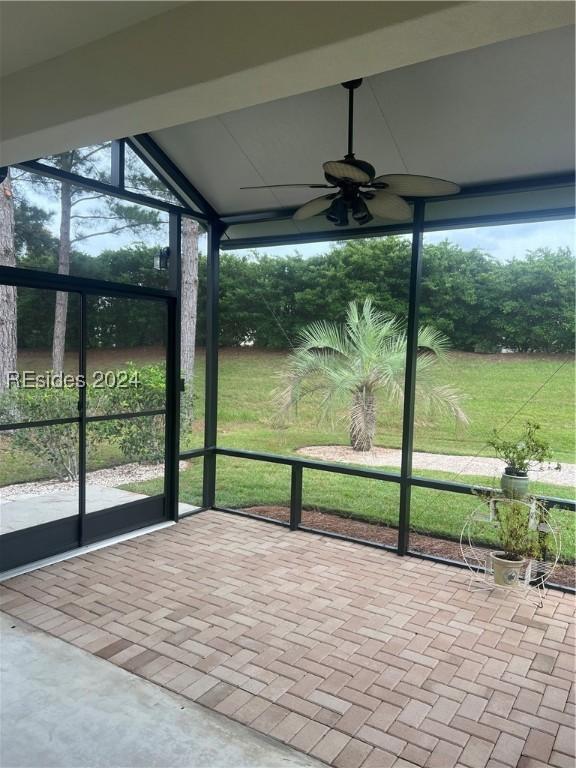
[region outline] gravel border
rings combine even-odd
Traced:
[[[418,452],[414,452],[412,459],[414,469],[436,470],[454,473],[453,479],[461,475],[481,475],[493,477],[497,484],[505,466],[499,458],[464,456]],[[368,452],[357,452],[348,446],[336,445],[305,446],[297,450],[298,454],[319,460],[370,466],[384,466],[401,467],[401,450],[377,447]],[[562,464],[562,468],[558,470],[551,469],[535,470],[529,473],[532,480],[570,487],[576,487],[576,464]]]
[[[164,463],[151,464],[131,463],[114,467],[88,472],[86,478],[87,485],[95,485],[109,487],[115,487],[131,483],[140,482],[164,476]],[[68,490],[77,484],[55,480],[51,481],[24,483],[11,485],[0,489],[0,501],[7,502],[22,498],[59,493]],[[187,461],[179,461],[179,467],[180,471],[189,466]]]

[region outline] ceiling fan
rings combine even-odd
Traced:
[[[376,171],[370,163],[356,158],[353,149],[354,107],[354,92],[362,83],[362,78],[342,83],[349,95],[348,128],[348,150],[343,160],[323,162],[324,176],[328,184],[285,184],[244,187],[240,189],[265,189],[285,187],[304,187],[312,189],[328,189],[336,191],[313,199],[298,208],[292,218],[301,221],[323,213],[327,220],[337,226],[349,226],[349,213],[357,224],[365,224],[376,218],[398,221],[411,219],[411,208],[403,198],[443,196],[457,194],[461,188],[452,182],[432,177],[408,174],[389,174],[376,177]]]

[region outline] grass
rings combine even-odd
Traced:
[[[470,420],[467,427],[458,427],[447,416],[426,424],[416,421],[414,450],[457,455],[494,455],[485,442],[494,427],[514,434],[528,418],[541,423],[543,435],[551,442],[555,461],[574,463],[576,446],[574,427],[574,362],[567,356],[521,355],[488,355],[453,353],[450,359],[436,368],[436,383],[459,387],[464,397],[464,408]],[[346,418],[336,419],[333,424],[318,424],[318,402],[309,402],[302,405],[297,416],[288,428],[280,430],[272,426],[272,394],[286,358],[286,352],[272,352],[243,348],[220,350],[218,417],[220,446],[290,454],[302,446],[316,444],[348,444]],[[128,361],[141,364],[161,361],[161,350],[146,347],[126,350],[93,350],[88,357],[89,370],[119,368]],[[401,447],[401,414],[398,409],[391,409],[382,396],[378,403],[376,445],[397,448]],[[203,350],[198,350],[194,390],[197,419],[193,433],[182,436],[185,447],[199,447],[202,443],[204,407],[203,399],[205,366]],[[19,358],[20,368],[42,370],[48,366],[48,356],[24,351]],[[72,371],[75,358],[70,355],[66,369]]]
[[[416,426],[415,450],[448,454],[493,456],[485,441],[495,426],[513,435],[527,418],[540,422],[543,434],[552,444],[555,461],[574,463],[574,365],[567,357],[518,355],[481,355],[458,353],[436,370],[437,383],[458,386],[466,396],[465,409],[472,423],[459,429],[447,418]],[[271,399],[286,353],[237,349],[220,351],[219,446],[291,455],[303,445],[348,444],[346,421],[338,419],[332,424],[317,423],[318,403],[304,403],[293,422],[283,430],[273,428]],[[398,516],[398,488],[397,484],[307,470],[304,474],[304,505],[308,508],[326,510],[368,521],[396,525]],[[218,457],[217,500],[220,506],[243,507],[262,505],[289,505],[290,472],[288,467],[259,462]],[[465,517],[479,501],[474,497],[425,489],[413,489],[411,526],[416,531],[458,538]],[[5,451],[0,466],[0,484],[42,477],[37,461]],[[401,414],[392,410],[380,398],[376,442],[380,446],[397,448],[401,447]],[[204,359],[201,351],[197,357],[195,425],[181,440],[183,450],[202,446],[203,416]],[[93,353],[90,363],[95,367],[119,367],[124,360],[150,362],[155,359],[152,349]],[[181,501],[200,504],[202,484],[200,461],[191,461],[180,477]],[[575,515],[570,512],[557,512],[563,529],[563,556],[574,559]],[[496,478],[419,470],[418,475],[482,485],[494,485]],[[532,491],[553,496],[570,497],[572,488],[552,484],[532,483]],[[101,446],[94,457],[94,465],[107,466],[120,460],[116,450]],[[155,480],[128,487],[146,493],[161,493],[161,481]],[[34,362],[23,360],[23,368]]]
[[[552,445],[555,460],[572,463],[575,459],[574,420],[574,365],[568,357],[517,355],[483,355],[457,353],[436,369],[436,382],[458,387],[464,394],[464,408],[470,420],[470,426],[458,428],[450,418],[442,418],[428,424],[417,423],[414,450],[459,455],[494,455],[485,442],[494,427],[504,428],[512,433],[518,431],[527,417],[541,423],[542,432]],[[318,403],[311,402],[302,406],[294,423],[280,432],[271,426],[271,396],[286,354],[241,349],[222,351],[220,361],[219,442],[221,446],[285,453],[305,445],[320,444],[348,444],[347,426],[344,420],[336,420],[335,425],[317,425]],[[381,397],[378,404],[377,445],[397,448],[401,447],[401,414]]]

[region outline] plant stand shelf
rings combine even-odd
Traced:
[[[462,558],[468,567],[470,574],[468,587],[469,591],[488,591],[497,590],[521,595],[541,608],[546,592],[546,586],[558,562],[561,544],[559,527],[555,525],[546,506],[533,497],[527,497],[521,500],[512,500],[497,492],[490,492],[478,505],[465,520],[460,537],[460,549]],[[494,580],[491,552],[486,546],[480,546],[478,542],[487,539],[486,532],[497,527],[497,505],[512,504],[523,504],[527,509],[530,529],[543,538],[548,537],[547,556],[541,559],[535,558],[528,558],[516,581],[509,585],[496,584]]]

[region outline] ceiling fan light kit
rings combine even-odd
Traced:
[[[348,116],[348,150],[343,160],[323,162],[323,171],[327,184],[294,184],[247,187],[242,189],[259,189],[276,187],[300,187],[334,189],[335,193],[312,199],[297,209],[293,216],[294,221],[303,221],[323,213],[328,221],[338,227],[348,227],[350,215],[358,225],[363,225],[376,218],[398,222],[411,220],[412,216],[411,206],[402,198],[445,196],[457,194],[461,188],[453,182],[427,176],[407,174],[387,174],[376,177],[376,170],[370,163],[356,158],[353,151],[354,105],[354,92],[362,83],[362,78],[342,83],[349,95]]]

